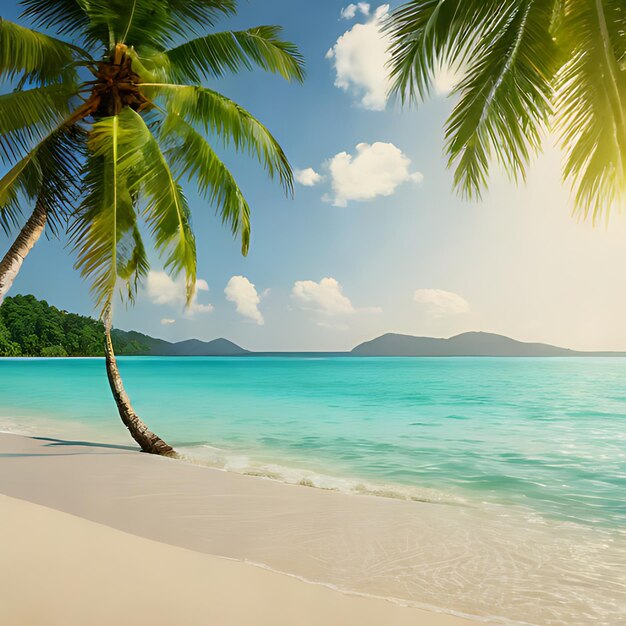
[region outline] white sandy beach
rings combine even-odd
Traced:
[[[337,624],[370,626],[459,626],[472,623],[465,620],[401,607],[383,600],[348,595],[243,563],[219,558],[135,536],[55,510],[5,496],[0,496],[0,548],[3,566],[0,570],[0,623],[6,626],[126,626],[183,624],[187,626],[202,625],[239,626],[247,624],[281,626],[312,626]]]
[[[595,540],[585,528],[561,524],[557,533],[544,523],[531,523],[471,506],[405,501],[373,496],[355,496],[212,469],[177,460],[142,454],[129,447],[0,433],[0,624],[9,626],[143,624],[227,625],[246,624],[281,626],[334,624],[451,626],[474,623],[587,624],[588,607],[606,607],[606,612],[619,615],[620,584],[616,579],[610,588],[597,584],[597,572],[582,565],[581,544],[602,552],[610,550],[602,533]],[[574,591],[566,596],[549,582],[566,575]]]
[[[120,492],[114,468],[120,458],[130,488],[153,468],[165,468],[167,474],[177,482],[189,472],[209,479],[213,499],[229,495],[214,491],[234,479],[251,485],[278,487],[265,481],[188,466],[180,462],[106,448],[55,445],[45,441],[0,434],[0,462],[3,466],[1,491],[12,496],[0,495],[0,623],[7,626],[162,625],[268,625],[277,626],[336,625],[459,626],[474,623],[461,618],[404,607],[382,599],[348,594],[236,560],[224,558],[146,538],[159,536],[174,543],[193,545],[200,537],[191,537],[183,523],[178,539],[176,528],[148,506],[137,518],[137,508],[123,505],[125,500],[137,502],[141,495]],[[161,503],[176,516],[180,498],[189,497],[188,490],[173,490]],[[309,492],[304,488],[290,490],[292,494]],[[133,534],[110,527],[129,527]],[[254,541],[254,524],[250,525],[250,541]],[[44,506],[26,500],[44,502]]]

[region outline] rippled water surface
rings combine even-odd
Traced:
[[[410,359],[254,357],[246,358],[120,358],[125,384],[136,408],[153,429],[168,440],[234,469],[305,474],[313,481],[339,480],[338,485],[395,487],[409,494],[435,494],[526,505],[546,514],[592,524],[626,525],[626,359],[490,359],[486,358]],[[0,414],[19,428],[45,416],[66,422],[77,422],[109,438],[125,441],[106,383],[101,360],[0,360]]]
[[[226,358],[120,358],[123,379],[137,411],[157,433],[190,456],[235,471],[269,476],[281,480],[354,492],[447,503],[490,516],[494,528],[518,530],[520,546],[531,531],[543,533],[537,541],[547,564],[551,544],[559,551],[563,580],[553,580],[554,590],[535,580],[538,587],[572,607],[572,598],[591,602],[598,588],[604,587],[589,614],[578,622],[571,613],[564,622],[557,617],[543,623],[614,623],[624,606],[624,541],[626,522],[626,358],[515,359],[481,358],[412,359],[398,358],[304,358],[295,356]],[[0,360],[0,429],[22,432],[53,432],[66,436],[128,441],[109,394],[102,360]],[[510,563],[518,572],[523,562]],[[514,533],[505,540],[514,546]],[[577,538],[564,545],[567,535]]]

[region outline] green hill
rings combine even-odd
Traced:
[[[74,314],[57,308],[31,295],[6,297],[0,308],[0,356],[56,357],[69,356],[103,356],[103,337],[104,329],[102,323],[89,317]],[[194,339],[173,343],[137,332],[113,329],[111,333],[116,355],[186,356],[231,356],[249,354],[246,350],[223,338],[207,342]]]
[[[41,301],[31,295],[19,296],[7,297],[0,307],[0,356],[103,356],[103,335],[104,329],[102,323],[91,318],[67,312],[50,305],[45,301]],[[144,336],[138,334],[130,334],[114,330],[111,337],[117,354],[141,354],[149,351],[148,343],[141,340]]]

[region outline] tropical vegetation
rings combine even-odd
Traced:
[[[488,175],[494,163],[506,170],[514,179],[525,179],[529,163],[553,133],[564,152],[563,177],[573,188],[577,209],[595,219],[626,200],[626,5],[624,0],[413,0],[396,9],[388,26],[391,41],[393,91],[406,103],[417,103],[429,95],[435,73],[443,66],[458,71],[457,102],[446,126],[447,153],[458,191],[470,197],[479,197],[487,184]]]
[[[59,229],[68,224],[77,267],[89,283],[104,326],[107,373],[121,419],[144,451],[170,454],[172,448],[148,429],[133,411],[119,375],[110,333],[112,308],[117,291],[130,302],[149,267],[146,233],[172,275],[184,274],[188,303],[193,297],[196,281],[196,244],[184,184],[192,182],[208,203],[214,206],[222,222],[239,238],[245,255],[250,243],[250,208],[235,179],[217,152],[223,145],[252,155],[288,192],[292,191],[292,172],[283,150],[269,131],[248,111],[202,81],[215,82],[227,73],[257,67],[290,80],[303,80],[303,62],[295,46],[281,39],[279,26],[261,26],[247,30],[207,33],[221,18],[234,15],[237,0],[22,0],[23,19],[35,29],[0,19],[0,77],[15,88],[0,97],[0,153],[11,169],[0,181],[0,223],[7,231],[22,226],[15,242],[0,264],[0,301],[10,287],[24,259],[45,228]],[[23,226],[24,205],[35,207]]]
[[[104,324],[99,320],[61,310],[31,295],[17,295],[5,298],[0,308],[0,357],[12,356],[45,357],[87,357],[104,356],[103,340]],[[117,354],[132,355],[146,353],[150,347],[135,338],[134,334],[126,333],[113,329],[111,333],[114,349]]]

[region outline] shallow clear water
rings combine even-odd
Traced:
[[[408,358],[310,358],[287,357],[197,358],[121,358],[119,367],[136,410],[159,435],[198,461],[236,471],[351,492],[448,503],[459,511],[431,530],[437,537],[431,557],[420,547],[409,567],[406,529],[398,558],[405,570],[393,564],[394,577],[364,590],[479,615],[494,615],[537,624],[618,624],[626,611],[626,404],[626,358],[515,359],[481,358],[412,359]],[[108,387],[102,359],[12,360],[0,360],[0,430],[132,444],[119,421]],[[358,590],[357,577],[345,572],[345,581],[331,568],[321,580]],[[475,574],[482,581],[477,594],[468,582]],[[426,530],[423,526],[414,537],[420,546]],[[451,553],[442,560],[442,549]]]
[[[524,505],[549,516],[586,523],[626,527],[626,358],[543,359],[453,358],[446,359],[246,357],[242,358],[121,358],[120,365],[125,384],[137,411],[163,438],[195,455],[236,470],[272,474],[291,481],[304,477],[316,484],[356,490],[378,489],[423,499],[465,499]],[[0,423],[18,430],[34,426],[36,419],[53,418],[68,435],[78,421],[88,434],[125,442],[127,436],[118,422],[100,359],[0,360]]]

